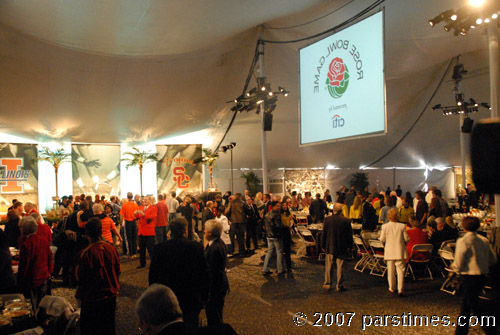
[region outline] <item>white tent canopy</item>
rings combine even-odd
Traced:
[[[193,1],[117,1],[3,0],[0,5],[0,132],[42,141],[55,140],[96,143],[163,141],[182,134],[187,141],[201,143],[210,148],[217,146],[232,116],[230,101],[241,94],[258,38],[281,41],[307,37],[326,30],[353,16],[373,2],[357,0]],[[267,134],[269,168],[305,168],[334,166],[344,168],[357,168],[373,163],[389,151],[408,131],[424,109],[423,115],[402,142],[375,167],[460,166],[459,121],[457,116],[445,116],[429,107],[439,103],[445,105],[454,104],[450,72],[438,89],[438,84],[453,58],[459,55],[468,72],[461,84],[466,97],[489,103],[487,35],[483,29],[471,30],[466,37],[456,37],[439,27],[430,28],[427,21],[448,8],[457,9],[466,4],[466,0],[387,0],[381,5],[385,7],[385,45],[388,133],[383,136],[299,148],[298,109],[298,49],[314,41],[289,44],[265,44],[265,73],[270,83],[286,87],[291,93],[288,98],[280,97],[274,116],[273,130]],[[260,117],[251,112],[239,114],[224,142],[237,142],[234,152],[234,168],[259,168],[261,164]],[[471,116],[476,120],[491,116],[486,110]],[[229,159],[220,159],[219,168],[229,168]]]

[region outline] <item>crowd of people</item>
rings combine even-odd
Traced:
[[[414,199],[409,191],[404,195],[399,185],[395,191],[371,192],[342,188],[338,191],[334,202],[328,190],[322,195],[305,192],[304,197],[296,191],[284,196],[258,193],[253,197],[248,194],[226,192],[206,201],[189,196],[180,199],[175,193],[158,195],[158,201],[151,195],[143,197],[128,192],[126,200],[112,196],[108,202],[104,196],[64,196],[58,210],[59,222],[51,227],[45,223],[33,204],[15,201],[8,212],[4,232],[0,231],[0,251],[3,256],[0,277],[5,285],[0,286],[0,293],[22,292],[36,306],[45,294],[50,294],[50,279],[60,277],[65,285],[77,286],[76,296],[81,303],[81,328],[83,334],[115,333],[116,297],[120,288],[119,278],[121,270],[118,249],[121,245],[121,255],[132,260],[138,258],[138,269],[146,268],[149,253],[149,288],[137,302],[136,312],[144,333],[157,334],[170,327],[179,328],[181,332],[200,327],[200,313],[204,308],[209,327],[228,333],[234,332],[229,325],[224,324],[223,313],[224,301],[229,288],[226,272],[228,257],[248,257],[263,247],[267,248],[262,269],[262,275],[271,275],[271,260],[275,254],[277,275],[292,270],[291,253],[296,224],[294,212],[304,210],[309,212],[308,223],[324,223],[320,246],[325,255],[325,278],[322,289],[331,290],[334,264],[337,270],[335,288],[339,293],[346,290],[343,268],[344,261],[353,254],[353,225],[359,225],[361,229],[355,229],[366,243],[379,231],[379,238],[385,245],[385,258],[388,270],[389,291],[404,295],[404,270],[414,244],[432,243],[435,253],[444,241],[457,240],[458,230],[450,217],[452,210],[438,189],[434,187],[427,193],[416,191]],[[19,248],[19,269],[16,278],[12,272],[9,247]],[[467,261],[454,263],[454,268],[465,275],[484,275],[484,265],[477,274],[466,266]],[[154,304],[167,304],[167,314],[155,314]],[[463,228],[467,234],[477,231],[466,219]],[[467,206],[474,206],[473,195],[468,195]],[[472,303],[469,295],[469,304],[462,309],[466,312]],[[51,246],[56,247],[56,254],[52,255]],[[477,290],[476,286],[470,284],[470,290]],[[166,301],[158,302],[159,297],[164,297]]]

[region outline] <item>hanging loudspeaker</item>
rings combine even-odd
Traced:
[[[273,115],[272,113],[264,112],[264,131],[272,131],[272,127]]]
[[[464,120],[462,127],[462,129],[461,127],[463,133],[471,133],[473,126],[474,121],[471,118],[467,117]]]
[[[471,135],[471,159],[473,174],[473,181],[478,191],[484,193],[500,193],[500,132],[500,119],[490,120],[481,120],[474,128]]]

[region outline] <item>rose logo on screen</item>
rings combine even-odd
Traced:
[[[332,97],[336,99],[341,97],[346,91],[348,86],[349,80],[349,71],[347,67],[341,58],[337,57],[331,61],[329,67],[329,71],[327,77],[326,84],[328,88],[329,93]]]

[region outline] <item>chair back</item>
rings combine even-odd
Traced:
[[[456,241],[454,240],[446,240],[442,242],[440,246],[440,249],[444,249],[447,244],[453,243]]]
[[[298,226],[307,226],[308,224],[307,216],[298,215],[297,217],[296,215],[297,225]]]
[[[429,261],[432,253],[433,245],[431,244],[414,244],[412,248],[410,259],[411,260],[418,254],[422,259],[418,259],[421,261]]]
[[[315,240],[313,235],[309,229],[305,226],[297,226],[297,232],[299,236],[304,242],[309,243],[314,243],[315,245]]]
[[[383,256],[385,251],[385,248],[383,243],[379,240],[374,239],[370,239],[369,242],[370,247],[374,255]]]
[[[366,247],[362,239],[358,236],[354,235],[353,238],[354,243],[359,253],[363,254],[364,253],[370,253],[369,249]]]

